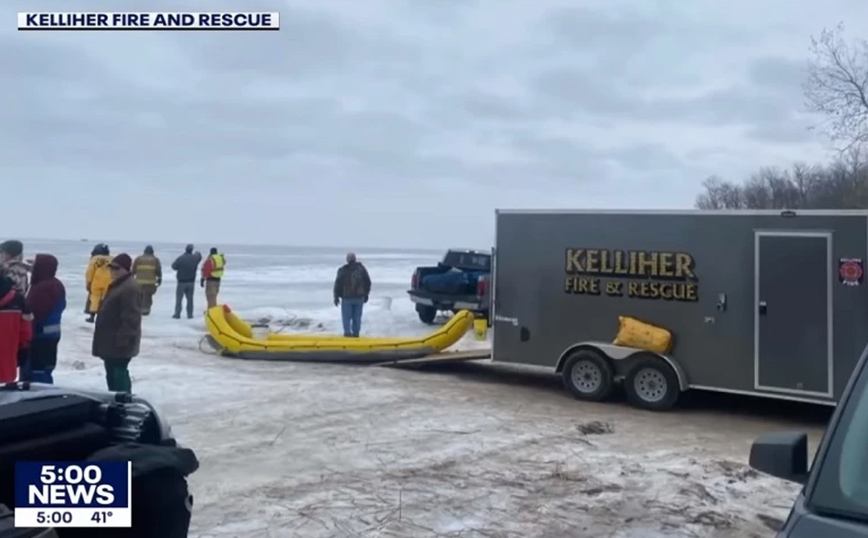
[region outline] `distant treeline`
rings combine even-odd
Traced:
[[[703,182],[704,191],[697,197],[696,206],[701,209],[868,209],[868,40],[846,41],[843,37],[843,27],[839,26],[833,30],[824,30],[819,37],[812,39],[812,59],[804,86],[807,109],[825,120],[819,130],[840,148],[837,157],[831,163],[823,165],[794,164],[789,170],[774,168],[763,168],[739,185],[713,176]]]

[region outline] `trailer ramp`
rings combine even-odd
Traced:
[[[408,368],[419,367],[435,364],[484,360],[490,360],[491,356],[491,349],[479,349],[477,350],[457,351],[449,352],[449,351],[437,353],[421,358],[393,360],[374,364],[376,366]]]

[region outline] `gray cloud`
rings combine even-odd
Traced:
[[[809,35],[839,20],[868,21],[868,8],[836,0],[822,12],[807,0],[717,3],[705,0],[685,4],[651,0],[642,6],[620,1],[502,0],[495,11],[485,1],[353,0],[251,0],[242,9],[281,12],[282,30],[275,33],[16,33],[0,29],[0,179],[28,186],[15,192],[12,207],[0,212],[0,229],[19,235],[90,237],[109,220],[117,237],[147,240],[172,239],[176,236],[242,242],[256,229],[261,241],[332,244],[435,245],[474,242],[484,246],[490,241],[493,208],[509,206],[665,206],[689,204],[706,174],[738,178],[763,165],[779,165],[824,151],[801,112],[801,84]],[[239,10],[232,0],[136,2],[125,3],[124,10]],[[435,215],[437,226],[395,226],[406,215]],[[13,0],[0,6],[0,17],[7,21],[33,4]],[[118,10],[116,2],[89,0],[78,9]],[[143,229],[140,218],[129,217],[139,206],[158,216]],[[64,11],[70,7],[59,0],[46,0],[38,9]],[[232,218],[201,227],[217,212]],[[305,237],[286,237],[286,229],[304,229]],[[54,215],[33,223],[32,212]]]

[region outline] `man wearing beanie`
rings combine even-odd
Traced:
[[[128,368],[130,361],[139,354],[141,335],[141,289],[131,274],[132,261],[129,255],[123,253],[114,257],[110,265],[112,273],[112,281],[100,307],[96,321],[92,346],[92,355],[103,360],[106,374],[107,387],[110,391],[121,392],[131,392],[131,381]]]
[[[0,244],[0,273],[10,279],[14,283],[15,289],[25,297],[29,289],[29,267],[23,260],[23,242],[16,240],[8,240]]]

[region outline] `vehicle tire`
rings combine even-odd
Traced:
[[[417,305],[416,310],[421,321],[426,324],[433,324],[435,317],[436,319],[437,311],[438,310],[433,307],[426,305]]]
[[[578,399],[589,401],[603,401],[610,397],[614,388],[614,370],[608,359],[598,352],[588,349],[581,349],[568,356],[562,370],[562,376],[565,387]]]
[[[680,390],[678,378],[672,367],[663,360],[655,356],[645,355],[639,355],[635,360],[627,374],[624,381],[624,388],[628,402],[635,407],[648,410],[663,411],[671,409],[675,404],[680,394]]]

